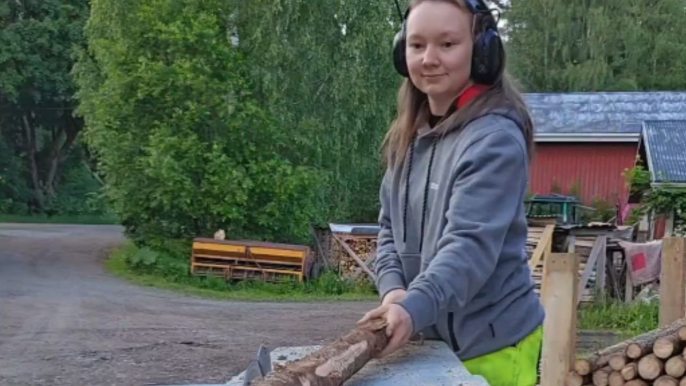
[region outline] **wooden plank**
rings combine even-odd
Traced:
[[[209,259],[213,260],[226,261],[240,261],[244,262],[257,263],[284,265],[301,266],[302,264],[302,259],[296,261],[294,260],[287,260],[269,259],[270,256],[263,258],[236,257],[232,256],[213,255],[201,254],[195,254],[194,256],[197,258]]]
[[[660,290],[660,309],[659,324],[663,326],[685,316],[686,292],[686,238],[678,237],[663,238],[662,251],[662,260]]]
[[[550,254],[545,264],[544,285],[546,289],[542,301],[547,314],[544,324],[544,334],[541,361],[541,385],[564,385],[566,376],[571,370],[576,351],[577,314],[578,282],[578,256],[574,254]]]
[[[299,258],[303,258],[307,254],[303,251],[285,250],[272,248],[254,247],[249,247],[250,253],[254,255],[259,255],[284,257]]]
[[[593,246],[593,248],[583,271],[579,285],[578,292],[582,293],[586,287],[591,274],[593,270],[600,255],[605,255],[606,237],[604,236],[598,236]]]
[[[216,244],[200,242],[195,242],[197,243],[193,243],[193,249],[196,250],[200,249],[205,250],[217,251],[237,253],[245,253],[246,250],[246,246],[236,245]]]
[[[539,241],[535,249],[529,264],[530,270],[536,268],[543,259],[545,255],[551,253],[552,243],[552,238],[555,227],[555,225],[551,224],[546,226],[544,232]]]
[[[369,276],[376,283],[376,276],[367,266],[364,261],[360,259],[358,255],[352,250],[348,244],[343,241],[336,235],[332,233],[332,236],[346,251],[358,264]]]
[[[606,277],[606,272],[607,250],[606,246],[601,252],[598,258],[596,270],[596,292],[604,298],[605,294],[606,284],[605,285]],[[607,240],[605,237],[605,247],[607,244]]]

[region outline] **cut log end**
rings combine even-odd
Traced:
[[[665,370],[666,374],[672,377],[679,379],[686,373],[686,360],[681,356],[674,356],[668,360],[665,364]]]
[[[680,327],[677,334],[681,341],[686,341],[686,326]]]
[[[593,373],[592,380],[594,385],[597,386],[608,386],[609,384],[609,377],[612,370],[609,366],[598,370]]]
[[[648,384],[646,381],[639,379],[635,379],[630,381],[629,380],[626,384],[625,382],[625,386],[648,386]]]
[[[653,384],[655,386],[679,386],[679,381],[676,379],[672,377],[666,375],[658,378]]]
[[[678,335],[669,335],[658,338],[653,345],[653,352],[655,356],[662,359],[666,359],[670,357],[677,352],[680,348],[680,344],[681,342]]]
[[[609,376],[609,386],[622,386],[626,383],[624,379],[619,371],[612,371]]]
[[[609,365],[611,369],[617,371],[621,371],[625,366],[627,362],[625,355],[621,354],[614,354],[609,360]]]
[[[634,362],[628,364],[621,370],[621,374],[623,378],[627,381],[628,381],[632,380],[636,378],[638,374],[638,364]]]
[[[626,356],[631,359],[638,359],[648,354],[649,348],[641,345],[641,344],[635,342],[629,344],[626,349]]]
[[[657,379],[663,373],[664,365],[663,361],[659,358],[657,358],[654,354],[650,354],[642,358],[641,358],[638,364],[638,371],[641,378],[651,381]]]
[[[588,381],[587,376],[582,376],[575,372],[576,371],[573,371],[569,372],[566,378],[565,383],[566,386],[581,386],[585,385]]]
[[[586,359],[580,359],[575,361],[574,366],[574,371],[579,375],[584,376],[592,373],[592,365],[590,361]]]

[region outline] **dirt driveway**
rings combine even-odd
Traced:
[[[213,301],[183,296],[171,292],[138,287],[111,276],[103,270],[104,249],[122,242],[121,229],[115,226],[36,225],[0,224],[0,385],[154,385],[200,383],[222,383],[243,369],[261,343],[270,346],[321,344],[347,330],[373,303],[328,303],[286,304]]]

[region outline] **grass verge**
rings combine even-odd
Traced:
[[[0,214],[0,223],[35,223],[58,224],[90,224],[94,225],[117,224],[118,220],[114,216],[98,215],[78,215],[70,216],[62,215],[52,216],[38,215],[34,216],[22,215],[16,215]]]
[[[658,327],[659,310],[659,303],[655,302],[647,303],[639,301],[628,304],[616,301],[608,301],[589,305],[580,308],[578,316],[579,326],[580,329],[596,330],[610,330],[615,332],[624,338],[628,338],[654,329]]]
[[[176,291],[182,294],[214,299],[253,301],[282,301],[299,302],[322,301],[373,301],[379,299],[371,285],[356,285],[340,278],[334,272],[327,272],[315,281],[302,283],[296,281],[281,283],[267,283],[255,281],[240,281],[229,283],[217,278],[193,277],[186,274],[188,265],[184,262],[176,262],[176,268],[170,268],[161,253],[135,247],[131,244],[126,244],[112,252],[106,262],[106,269],[116,276],[140,285]],[[136,264],[143,261],[148,261],[147,267]]]

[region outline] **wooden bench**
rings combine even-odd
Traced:
[[[295,277],[300,281],[304,281],[305,265],[311,249],[306,246],[248,241],[241,241],[221,240],[206,238],[195,238],[192,246],[191,271],[192,275],[222,277],[227,280],[238,279],[257,279],[265,281],[278,281],[282,279]]]

